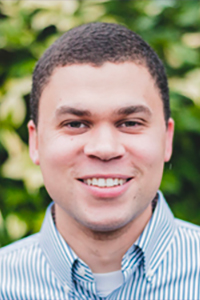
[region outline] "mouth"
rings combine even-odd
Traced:
[[[101,188],[109,188],[119,186],[125,185],[124,184],[129,181],[134,177],[126,178],[111,178],[113,177],[107,178],[103,178],[99,177],[97,178],[94,177],[85,179],[78,178],[78,180],[89,186],[93,186]]]

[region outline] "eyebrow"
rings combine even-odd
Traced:
[[[133,106],[129,106],[121,108],[115,112],[119,115],[129,115],[135,113],[139,113],[141,112],[146,114],[150,116],[152,115],[152,113],[150,109],[146,106],[142,105],[137,105]]]
[[[91,112],[88,110],[84,110],[71,107],[66,106],[62,106],[57,109],[55,114],[57,115],[55,116],[60,116],[66,114],[70,114],[75,115],[80,117],[89,116],[87,117],[91,116]]]
[[[134,113],[139,113],[141,112],[146,114],[150,116],[152,115],[151,111],[147,106],[141,105],[136,105],[134,106],[129,106],[123,107],[115,111],[114,114],[119,115],[125,115],[127,116]],[[78,109],[73,107],[65,106],[66,105],[59,107],[56,111],[56,113],[55,113],[57,117],[62,116],[60,115],[70,114],[81,117],[85,117],[85,116],[89,117],[92,115],[90,111],[88,110]]]

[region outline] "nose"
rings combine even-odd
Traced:
[[[103,161],[108,161],[113,159],[122,158],[125,153],[125,149],[121,142],[120,141],[119,135],[115,128],[110,128],[110,125],[106,126],[101,126],[97,129],[93,131],[89,137],[89,139],[85,145],[84,149],[84,153],[88,156],[92,158],[97,158]]]

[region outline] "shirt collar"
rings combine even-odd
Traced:
[[[155,271],[169,247],[171,243],[176,227],[173,214],[172,213],[161,192],[159,190],[158,195],[158,201],[156,207],[152,216],[150,220],[144,230],[140,236],[134,244],[134,245],[139,247],[142,251],[144,256],[144,270],[146,277],[150,273],[154,273]]]
[[[129,259],[128,256],[131,257],[130,253],[137,248],[141,249],[144,260],[144,271],[146,276],[148,276],[149,272],[154,272],[168,249],[171,240],[175,230],[175,225],[174,218],[161,192],[158,192],[158,202],[151,218],[144,230],[140,236],[134,244],[123,257],[127,259],[127,264]],[[52,269],[62,285],[69,285],[72,289],[72,269],[78,259],[77,255],[73,251],[59,233],[52,219],[51,210],[53,203],[51,203],[47,210],[40,234],[40,245]]]
[[[63,286],[68,285],[72,286],[72,267],[78,257],[68,245],[58,231],[55,225],[51,214],[51,210],[53,203],[51,203],[47,209],[44,221],[40,232],[40,236],[39,241],[41,248],[45,255],[53,271]]]

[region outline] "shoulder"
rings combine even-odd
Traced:
[[[181,241],[186,243],[187,244],[191,244],[195,245],[195,243],[198,247],[200,252],[200,226],[178,219],[175,219],[176,227],[176,235]]]
[[[15,288],[26,286],[28,287],[30,284],[29,280],[34,280],[39,277],[42,268],[46,263],[45,257],[41,249],[39,241],[39,233],[20,240],[7,246],[0,249],[0,299],[2,291],[13,291],[14,296],[16,292]],[[23,297],[19,297],[13,296],[8,299],[24,299]],[[16,283],[16,287],[12,285],[14,281]]]
[[[0,264],[2,260],[5,262],[6,258],[7,257],[16,255],[16,258],[20,259],[19,258],[25,255],[25,253],[29,253],[34,250],[32,249],[37,249],[38,247],[39,241],[38,236],[39,238],[39,233],[37,233],[26,238],[22,239],[0,249]]]
[[[175,219],[176,225],[177,223],[177,228],[180,230],[187,231],[189,234],[189,232],[192,233],[200,234],[200,226],[196,225],[186,221],[178,219]]]

